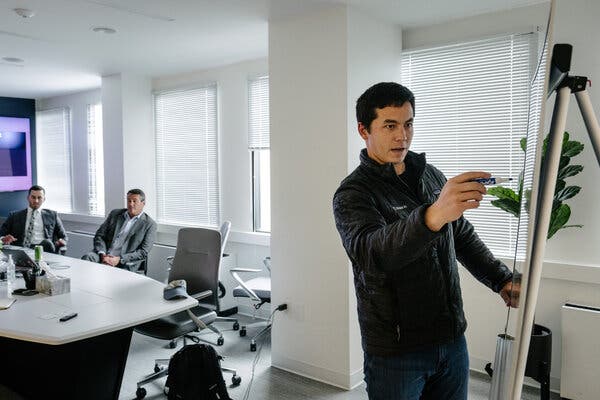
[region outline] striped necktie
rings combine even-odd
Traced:
[[[30,218],[29,223],[26,230],[25,237],[23,241],[23,247],[28,247],[31,245],[31,241],[33,237],[33,233],[36,214],[38,210],[32,210],[32,212]]]

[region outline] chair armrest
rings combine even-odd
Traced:
[[[261,300],[252,289],[248,287],[244,281],[242,280],[238,274],[238,272],[258,272],[262,271],[258,269],[240,268],[234,268],[229,270],[232,276],[239,284],[252,300],[257,301],[261,301]]]
[[[232,268],[231,267],[230,272],[260,272],[263,270],[259,269],[243,268]]]
[[[212,290],[206,290],[190,296],[197,300],[199,300],[203,299],[212,295]]]

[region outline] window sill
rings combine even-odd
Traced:
[[[544,260],[542,275],[542,279],[551,279],[584,283],[595,284],[600,284],[600,266],[592,265],[566,263],[561,261],[548,260]],[[511,269],[513,264],[513,259],[499,258]]]

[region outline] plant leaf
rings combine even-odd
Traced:
[[[581,189],[581,187],[577,186],[569,186],[557,192],[554,196],[555,200],[562,201],[569,199],[573,197],[579,193]]]
[[[555,198],[557,193],[566,187],[566,181],[558,179],[557,180],[555,190]]]
[[[561,154],[564,156],[569,157],[573,157],[579,154],[583,151],[585,145],[577,141],[570,141],[568,142],[563,144],[563,146]]]
[[[557,179],[564,179],[568,177],[576,175],[582,171],[583,170],[583,166],[579,165],[568,165],[560,169]]]
[[[497,186],[488,189],[487,194],[494,196],[500,199],[510,199],[519,202],[519,200],[518,196],[512,189],[503,187],[501,186]]]
[[[511,199],[503,198],[505,199],[500,199],[491,201],[492,205],[501,209],[509,213],[518,218],[519,216],[520,206],[519,202],[515,201]]]
[[[520,139],[520,146],[523,152],[526,152],[527,140],[526,136]]]
[[[548,232],[547,239],[550,239],[561,227],[565,225],[570,217],[571,213],[570,207],[566,204],[561,204],[557,209],[552,211],[551,217],[551,221]]]

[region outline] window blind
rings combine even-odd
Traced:
[[[154,98],[157,162],[157,217],[159,222],[180,225],[195,225],[218,226],[220,211],[219,199],[217,137],[216,84],[205,87],[192,89],[156,93]]]
[[[71,158],[70,113],[69,108],[57,108],[48,110],[38,111],[36,115],[36,142],[37,164],[37,182],[46,189],[46,200],[44,207],[66,213],[72,212],[72,189]]]
[[[416,97],[415,114],[415,132],[411,150],[426,153],[428,162],[440,169],[449,178],[469,170],[484,170],[500,177],[512,177],[515,181],[504,185],[517,191],[518,179],[523,168],[524,154],[519,145],[519,140],[527,135],[530,102],[541,89],[541,85],[530,86],[537,60],[537,34],[522,34],[421,50],[407,51],[402,54],[401,73],[403,84],[412,90]],[[475,227],[479,235],[496,256],[514,256],[518,224],[518,219],[491,205],[492,196],[486,196],[479,209],[467,211],[465,215]]]
[[[102,106],[100,103],[87,105],[87,127],[88,161],[88,212],[92,215],[104,215],[105,211],[104,198],[104,173],[103,150]]]
[[[249,80],[248,84],[249,102],[249,148],[252,150],[269,149],[270,145],[269,120],[269,80],[268,76],[264,76]]]

